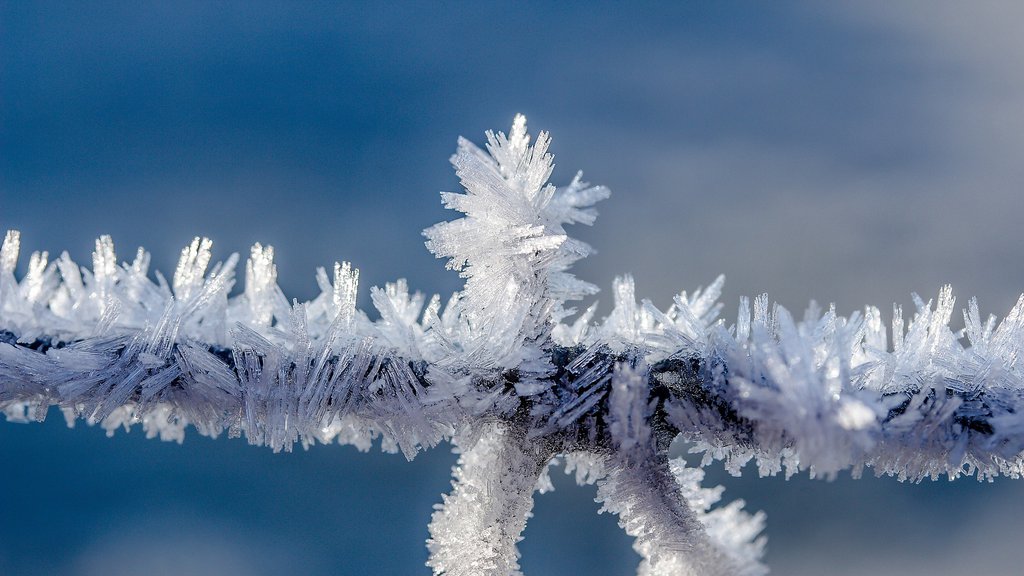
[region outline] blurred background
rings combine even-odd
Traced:
[[[420,4],[204,2],[54,4],[1,1],[0,6],[0,227],[21,229],[24,250],[65,251],[87,264],[95,236],[110,233],[125,260],[142,244],[153,252],[154,267],[172,272],[179,250],[195,235],[210,236],[219,260],[258,241],[275,246],[280,282],[289,298],[315,295],[314,269],[346,258],[362,270],[360,307],[369,308],[368,287],[403,276],[423,292],[449,294],[461,281],[423,248],[420,230],[452,215],[441,208],[438,192],[459,187],[447,160],[459,134],[481,143],[485,129],[507,130],[516,111],[553,135],[554,182],[565,185],[577,170],[614,190],[595,227],[572,230],[599,252],[575,267],[578,275],[607,289],[615,274],[634,273],[640,295],[665,308],[674,294],[727,274],[726,317],[733,321],[739,296],[765,293],[797,312],[814,298],[847,314],[867,304],[909,306],[911,291],[929,297],[951,282],[962,303],[977,294],[983,313],[1006,314],[1024,287],[1020,248],[1024,243],[1024,67],[1023,6],[1016,2],[697,3],[639,6],[557,3]],[[426,574],[426,525],[456,459],[444,445],[408,463],[401,457],[329,445],[280,455],[235,439],[188,436],[183,445],[144,440],[140,429],[108,439],[96,428],[68,429],[57,412],[43,425],[0,424],[0,574],[129,575]],[[817,481],[728,477],[717,464],[707,478],[768,515],[768,564],[780,575],[1019,573],[1023,560],[1024,481],[900,483],[892,479]],[[539,496],[521,548],[527,575],[632,573],[638,558],[612,516],[597,515],[593,492],[556,473],[556,493]]]

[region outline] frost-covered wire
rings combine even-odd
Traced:
[[[411,459],[421,449],[451,440],[461,452],[451,493],[438,506],[430,525],[430,565],[436,574],[517,574],[517,544],[531,510],[533,490],[549,488],[548,464],[563,461],[580,483],[597,483],[602,510],[616,514],[643,558],[639,574],[763,574],[763,515],[745,513],[741,501],[717,507],[721,490],[700,487],[703,472],[668,457],[671,441],[682,436],[707,464],[719,459],[736,475],[751,461],[762,475],[800,472],[830,478],[843,470],[893,475],[903,479],[1020,476],[1024,465],[1023,298],[1002,321],[981,318],[973,299],[964,313],[965,330],[950,330],[955,301],[948,286],[928,303],[915,296],[916,310],[907,320],[896,307],[889,331],[876,307],[845,317],[813,306],[798,320],[763,296],[741,302],[735,323],[720,320],[722,277],[692,295],[682,291],[667,311],[635,298],[633,280],[626,275],[613,283],[614,310],[600,324],[593,305],[577,316],[567,304],[597,291],[567,271],[590,247],[568,236],[565,225],[594,223],[593,204],[609,196],[606,188],[585,184],[579,175],[564,189],[548,184],[553,164],[544,132],[532,145],[523,116],[517,116],[508,135],[488,133],[486,151],[461,138],[453,161],[465,192],[442,194],[444,203],[464,216],[426,229],[427,247],[466,279],[465,287],[446,301],[412,292],[403,280],[370,290],[377,320],[355,308],[359,272],[344,262],[316,273],[320,294],[308,303],[289,302],[278,287],[273,248],[255,245],[244,265],[244,287],[235,292],[237,254],[212,265],[212,242],[198,238],[185,247],[170,283],[160,274],[149,276],[149,254],[140,249],[131,262],[119,263],[110,237],[97,239],[91,271],[63,255],[51,262],[46,253],[33,253],[22,279],[15,278],[21,237],[9,231],[0,250],[0,408],[10,421],[42,420],[55,405],[71,423],[78,417],[109,430],[141,424],[147,436],[180,442],[188,425],[205,435],[229,434],[277,450],[337,441],[367,450],[374,441]]]

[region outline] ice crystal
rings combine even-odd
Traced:
[[[608,189],[586,185],[579,174],[563,189],[548,183],[553,165],[545,132],[532,145],[524,117],[517,116],[508,135],[488,133],[486,151],[461,138],[452,160],[465,192],[441,194],[445,205],[463,215],[425,230],[427,248],[465,278],[465,287],[447,301],[410,291],[404,279],[370,290],[377,321],[355,308],[359,274],[346,262],[316,272],[320,294],[308,303],[289,302],[278,286],[273,247],[255,245],[245,263],[242,289],[233,297],[238,255],[212,265],[212,242],[198,237],[184,248],[170,284],[159,274],[149,277],[150,255],[140,248],[132,261],[119,264],[111,238],[97,239],[91,270],[78,266],[65,254],[51,262],[47,253],[32,253],[23,278],[15,277],[21,238],[9,231],[0,250],[0,408],[11,421],[43,420],[52,406],[110,432],[140,423],[147,436],[181,442],[188,426],[209,437],[224,433],[279,450],[337,441],[365,450],[377,439],[383,448],[413,458],[418,450],[450,440],[460,452],[451,491],[430,521],[429,564],[437,574],[518,574],[520,537],[530,514],[534,490],[549,490],[548,465],[561,462],[580,484],[597,484],[601,510],[614,513],[642,556],[639,574],[763,575],[763,514],[747,514],[739,501],[717,507],[722,489],[701,487],[703,472],[667,455],[673,439],[683,437],[707,464],[720,459],[736,475],[751,461],[761,475],[801,472],[830,479],[843,470],[893,475],[911,481],[941,476],[1020,477],[1024,463],[1024,296],[1003,321],[981,318],[975,300],[964,311],[966,345],[950,327],[955,299],[947,286],[933,303],[915,296],[916,311],[908,321],[897,307],[889,332],[874,306],[846,317],[811,306],[799,321],[764,295],[741,302],[735,323],[720,320],[722,277],[703,290],[679,294],[667,311],[636,297],[632,277],[620,277],[613,285],[614,310],[599,325],[592,306],[577,316],[567,305],[597,291],[568,271],[590,248],[567,235],[564,225],[594,223],[594,204],[608,196]]]

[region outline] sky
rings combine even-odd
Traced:
[[[867,304],[910,306],[912,291],[931,298],[949,282],[962,303],[977,295],[983,313],[1006,314],[1024,288],[1019,246],[1024,245],[1024,38],[1018,33],[1024,7],[1016,2],[738,2],[649,4],[553,3],[419,4],[222,2],[50,4],[0,1],[0,228],[20,229],[24,250],[66,251],[85,264],[98,234],[111,234],[123,260],[145,245],[158,269],[172,271],[179,249],[199,234],[211,237],[218,260],[258,242],[274,245],[281,285],[289,297],[311,298],[316,267],[347,259],[361,270],[360,307],[369,308],[368,287],[404,276],[417,289],[446,296],[461,285],[423,246],[422,229],[453,216],[442,208],[438,192],[459,187],[448,161],[460,134],[480,144],[485,129],[507,130],[515,113],[526,113],[532,130],[550,130],[558,185],[582,169],[586,180],[612,188],[596,225],[570,231],[598,250],[573,270],[607,290],[617,274],[633,273],[639,294],[664,308],[674,294],[726,275],[726,318],[733,319],[739,296],[763,293],[798,312],[813,298],[847,314]],[[109,439],[82,424],[71,430],[54,413],[44,425],[0,425],[0,574],[244,574],[399,574],[424,574],[426,525],[456,457],[443,445],[408,463],[401,457],[332,446],[279,455],[234,439],[188,436],[183,445],[146,441],[138,429]],[[769,564],[777,575],[1010,573],[1024,562],[1019,536],[1024,515],[1024,484],[1012,481],[903,484],[891,479],[836,480],[732,478],[713,465],[707,479],[768,514]],[[559,474],[556,493],[540,496],[521,548],[526,574],[628,574],[638,559],[612,517],[596,514],[593,489],[577,488]]]

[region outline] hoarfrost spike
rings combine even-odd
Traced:
[[[568,271],[591,248],[567,235],[565,224],[595,222],[594,204],[610,193],[577,177],[562,189],[548,183],[553,164],[546,132],[531,145],[524,116],[516,116],[509,134],[487,132],[486,151],[461,138],[452,161],[465,191],[442,194],[443,204],[462,215],[425,230],[427,248],[465,279],[465,287],[446,301],[411,291],[404,280],[369,289],[380,319],[373,321],[355,307],[359,273],[346,262],[316,272],[321,293],[309,303],[289,302],[278,287],[272,247],[254,246],[245,266],[242,292],[232,297],[238,255],[212,265],[212,242],[198,237],[184,248],[171,282],[148,276],[150,255],[140,248],[132,264],[118,264],[110,237],[97,239],[91,271],[77,266],[66,253],[51,263],[46,253],[33,253],[21,281],[15,275],[21,238],[9,231],[0,250],[0,408],[11,421],[43,420],[52,405],[109,431],[141,424],[147,436],[182,442],[186,426],[213,437],[225,431],[276,451],[336,441],[367,450],[376,439],[385,450],[412,456],[447,439],[462,450],[451,494],[438,506],[430,525],[430,565],[436,574],[518,574],[518,543],[531,509],[534,488],[549,489],[548,464],[564,461],[579,483],[597,483],[602,510],[615,513],[643,558],[639,574],[763,574],[763,515],[742,512],[742,501],[716,507],[722,490],[700,487],[704,472],[668,458],[668,446],[680,435],[704,455],[703,465],[720,459],[735,474],[752,461],[761,475],[801,472],[828,478],[847,468],[857,476],[866,469],[904,479],[1021,476],[1024,466],[1024,295],[1004,320],[982,319],[974,299],[964,311],[966,346],[949,326],[956,304],[949,286],[932,303],[915,296],[916,310],[908,319],[895,307],[889,336],[878,308],[844,317],[812,304],[800,320],[762,296],[741,301],[734,325],[719,319],[723,277],[690,295],[682,291],[666,311],[637,298],[631,276],[615,279],[613,312],[600,324],[593,324],[594,304],[572,322],[567,304],[597,291]]]

